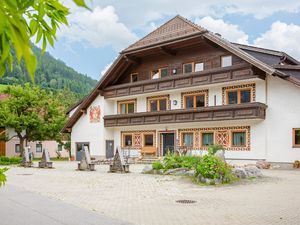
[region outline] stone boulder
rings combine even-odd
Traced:
[[[170,169],[168,170],[163,174],[168,175],[186,175],[186,172],[190,170],[191,169],[185,168],[178,168],[174,169]]]
[[[145,166],[142,171],[141,173],[144,174],[152,173],[153,171],[152,167],[148,166]]]
[[[270,169],[271,165],[270,163],[262,160],[260,160],[256,162],[256,167],[260,169]]]
[[[243,167],[236,167],[232,169],[233,174],[237,176],[237,177],[241,179],[244,179],[252,177],[258,178],[256,177],[261,177],[263,176],[261,170],[259,169],[255,166],[245,166]]]
[[[221,179],[211,179],[202,177],[202,176],[200,173],[197,178],[199,182],[210,185],[215,185],[220,184],[222,183]]]

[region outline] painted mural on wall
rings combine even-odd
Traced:
[[[100,122],[100,116],[101,112],[100,107],[99,105],[95,106],[92,106],[91,105],[89,114],[90,120],[91,123],[95,123]]]

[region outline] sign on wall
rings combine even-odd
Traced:
[[[95,106],[92,106],[91,105],[89,114],[90,118],[90,122],[92,123],[95,123],[100,122],[100,116],[101,112],[100,107],[99,105]]]

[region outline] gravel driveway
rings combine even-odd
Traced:
[[[247,224],[300,224],[300,170],[264,170],[263,173],[266,177],[238,184],[216,187],[200,186],[193,183],[185,178],[172,176],[150,175],[139,174],[144,165],[130,165],[130,174],[115,174],[107,173],[108,169],[107,165],[96,166],[97,171],[91,172],[75,171],[77,164],[73,162],[54,162],[55,169],[45,169],[12,167],[8,172],[8,184],[31,191],[81,207],[109,217],[139,225],[171,225],[228,224],[232,225]],[[196,200],[195,204],[188,204],[176,203],[176,200],[185,200]]]

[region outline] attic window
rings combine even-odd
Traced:
[[[232,56],[231,55],[229,56],[222,56],[221,59],[221,67],[225,67],[232,66]]]
[[[165,77],[169,75],[169,72],[168,67],[163,67],[165,68],[161,68],[154,70],[152,70],[151,75],[151,79],[156,79]]]
[[[139,81],[138,80],[138,74],[136,73],[132,74],[131,75],[131,83]]]

